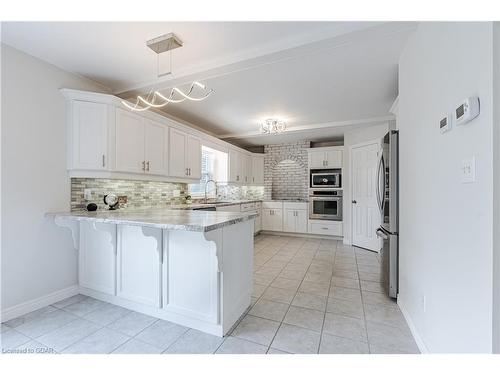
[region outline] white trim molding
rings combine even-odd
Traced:
[[[45,295],[22,303],[5,309],[1,311],[1,321],[2,323],[15,318],[34,311],[73,296],[79,294],[79,285],[74,285],[67,288],[56,291]]]
[[[398,295],[397,303],[406,321],[412,335],[419,349],[422,354],[428,354],[430,353],[422,338],[417,329],[410,316],[410,315]]]

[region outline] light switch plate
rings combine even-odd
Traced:
[[[461,175],[461,179],[462,183],[471,183],[475,182],[475,157],[473,156],[469,159],[464,159],[462,162]]]

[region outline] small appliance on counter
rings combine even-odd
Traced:
[[[103,200],[106,205],[108,205],[109,209],[110,210],[114,210],[118,208],[118,202],[119,204],[118,196],[114,194],[107,194],[106,196],[105,194]]]

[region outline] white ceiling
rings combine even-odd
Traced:
[[[276,142],[279,138],[258,136],[259,122],[267,117],[279,117],[285,119],[289,127],[299,129],[282,138],[284,141],[316,137],[337,136],[347,127],[375,123],[388,115],[388,111],[397,94],[397,61],[408,36],[415,26],[411,23],[333,22],[250,22],[234,23],[222,22],[142,23],[85,23],[16,22],[2,24],[2,42],[64,69],[97,81],[122,97],[128,98],[148,90],[155,82],[161,89],[184,85],[195,79],[200,80],[216,92],[204,102],[186,102],[165,107],[165,112],[196,125],[214,134],[228,138],[241,138],[241,143],[260,144]],[[184,46],[173,51],[173,76],[165,77],[159,82],[156,78],[156,58],[154,53],[145,46],[145,40],[173,31],[183,40]]]

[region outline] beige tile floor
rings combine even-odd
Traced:
[[[380,281],[380,265],[378,255],[369,251],[344,245],[338,241],[282,236],[260,235],[255,238],[254,271],[254,285],[251,307],[226,338],[221,338],[79,295],[4,323],[1,327],[1,345],[4,353],[14,349],[23,352],[52,353],[132,353],[138,354],[179,353],[256,353],[260,354],[313,353],[418,353],[418,349],[396,303],[384,294]]]

